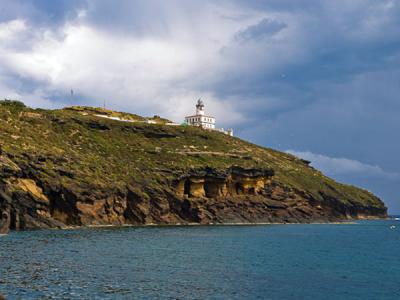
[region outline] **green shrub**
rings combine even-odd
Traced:
[[[5,106],[11,107],[19,109],[23,109],[26,108],[26,105],[22,102],[18,100],[17,100],[3,99],[5,100],[0,100],[0,105]]]

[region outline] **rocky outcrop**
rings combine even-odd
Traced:
[[[0,207],[0,213],[1,211],[0,218],[0,234],[7,234],[11,227],[10,214],[10,205],[11,201],[5,193],[0,189],[0,200],[1,198]]]
[[[195,170],[191,170],[189,173],[182,176],[174,183],[176,192],[178,196],[186,196],[190,198],[195,197],[218,198],[230,196],[247,195],[258,195],[263,193],[263,190],[266,184],[270,182],[272,177],[274,174],[273,170],[253,169],[246,169],[234,166],[225,171],[219,171],[209,168]]]
[[[194,221],[202,223],[211,223],[242,222],[246,223],[257,222],[289,223],[312,222],[325,222],[349,219],[377,218],[386,216],[386,208],[362,207],[355,205],[350,202],[346,205],[338,199],[329,199],[329,201],[316,199],[304,192],[277,184],[274,180],[274,171],[270,169],[246,169],[233,167],[223,172],[218,172],[212,169],[193,170],[175,182],[175,189],[177,197],[187,203]]]
[[[226,223],[285,222],[294,223],[298,222],[333,221],[351,218],[386,217],[386,210],[372,207],[358,207],[351,204],[345,205],[335,199],[322,197],[323,201],[315,199],[306,193],[277,184],[274,180],[274,171],[270,169],[245,168],[233,166],[225,170],[218,170],[211,168],[192,169],[187,172],[176,172],[174,181],[166,181],[161,190],[147,189],[146,186],[131,184],[119,189],[93,187],[89,186],[78,189],[71,189],[61,184],[50,185],[33,177],[29,178],[25,176],[34,174],[33,170],[23,170],[3,155],[0,161],[3,172],[2,184],[0,188],[0,209],[1,213],[0,232],[4,233],[11,229],[20,230],[42,228],[64,228],[68,226],[143,224],[175,224],[196,223],[203,224]]]

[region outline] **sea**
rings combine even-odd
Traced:
[[[365,221],[337,224],[267,225],[237,226],[173,226],[85,228],[66,230],[47,230],[15,232],[0,237],[0,294],[7,299],[325,299],[400,299],[400,221],[394,218],[387,220]]]

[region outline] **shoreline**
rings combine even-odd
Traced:
[[[297,223],[275,222],[260,222],[248,223],[244,222],[214,223],[203,224],[197,223],[186,223],[164,224],[151,223],[147,224],[123,224],[119,225],[113,224],[86,225],[74,226],[68,226],[60,228],[43,228],[28,230],[17,231],[15,230],[10,230],[10,232],[23,232],[30,231],[53,230],[51,231],[60,230],[74,230],[85,229],[108,228],[130,228],[134,227],[139,228],[171,227],[213,227],[236,226],[255,226],[278,225],[357,225],[357,221],[376,220],[396,220],[396,218],[381,218],[377,217],[375,218],[367,218],[347,220],[340,221],[324,222],[311,222],[303,223],[299,222]],[[0,234],[0,237],[8,235],[8,234]]]
[[[321,221],[317,222],[295,222],[291,223],[287,222],[258,222],[250,223],[244,222],[210,223],[205,224],[195,223],[186,223],[164,224],[151,223],[147,224],[130,224],[114,225],[110,224],[100,225],[69,226],[61,229],[69,229],[92,228],[99,228],[130,227],[168,227],[204,227],[243,226],[254,226],[277,225],[353,225],[357,224],[357,221],[378,220],[389,220],[392,218],[367,218],[347,220],[340,221],[324,222]]]

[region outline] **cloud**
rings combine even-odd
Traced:
[[[258,40],[272,36],[278,33],[282,30],[288,26],[285,23],[275,20],[264,18],[259,23],[250,26],[244,30],[239,32],[235,35],[235,39],[241,42],[247,42],[253,39]]]
[[[218,66],[218,53],[215,47],[197,46],[194,40],[179,36],[170,38],[156,37],[138,37],[134,35],[116,35],[100,30],[82,22],[67,23],[56,31],[50,29],[36,30],[30,29],[25,20],[14,20],[0,24],[0,35],[2,39],[0,46],[0,53],[4,59],[1,72],[11,74],[15,77],[28,78],[36,82],[39,88],[50,97],[73,88],[83,97],[99,103],[105,99],[116,108],[163,114],[169,117],[178,118],[176,112],[191,112],[194,101],[200,96],[207,97],[206,102],[218,117],[227,123],[241,120],[240,113],[235,111],[223,98],[217,98],[212,92],[198,85],[198,81],[207,80],[208,76],[207,66]],[[15,40],[15,36],[26,36],[23,49]],[[77,18],[84,18],[85,14],[79,13]]]
[[[4,37],[0,42],[0,53],[4,59],[0,68],[0,74],[21,82],[15,91],[25,99],[34,95],[43,95],[46,99],[37,99],[41,104],[45,100],[51,100],[57,104],[62,94],[68,103],[67,93],[72,88],[82,97],[73,101],[84,101],[90,105],[100,105],[105,98],[112,108],[129,110],[144,114],[155,113],[172,118],[178,118],[169,108],[179,106],[179,112],[192,110],[193,101],[201,96],[215,109],[214,113],[224,126],[236,125],[247,119],[238,104],[244,101],[252,102],[253,96],[243,94],[221,93],[219,88],[227,84],[231,76],[244,76],[258,68],[279,66],[275,55],[280,51],[282,57],[280,61],[293,59],[296,55],[289,48],[287,52],[278,49],[283,45],[276,39],[265,52],[258,44],[259,39],[251,46],[238,42],[234,36],[250,39],[250,35],[260,38],[264,34],[277,33],[284,23],[278,20],[279,16],[244,8],[232,2],[226,1],[216,4],[208,1],[201,5],[174,1],[166,5],[158,1],[151,1],[147,4],[135,1],[123,1],[116,8],[109,0],[101,3],[88,1],[86,6],[77,6],[73,14],[70,6],[66,8],[69,18],[63,23],[50,26],[28,18],[19,18],[0,23]],[[42,91],[37,93],[31,89],[26,93],[26,84],[28,80]],[[60,11],[49,5],[50,12],[58,15]],[[105,17],[114,14],[113,23]],[[149,16],[156,12],[157,18]]]
[[[372,27],[378,32],[396,22],[392,11],[398,7],[394,2],[384,1],[382,5],[370,2],[370,9],[360,9],[360,3],[351,5],[342,1],[337,5],[300,2],[296,4],[274,1],[249,3],[242,1],[205,1],[201,3],[174,0],[166,4],[162,1],[120,1],[118,6],[111,1],[88,1],[63,1],[56,5],[49,1],[16,3],[27,8],[23,15],[0,24],[9,35],[0,41],[0,52],[4,58],[1,73],[24,79],[17,93],[24,95],[26,78],[36,83],[48,99],[57,99],[72,88],[89,104],[102,103],[105,97],[114,108],[133,110],[139,113],[154,113],[176,118],[170,113],[169,106],[160,105],[160,101],[169,102],[187,96],[187,101],[179,101],[179,111],[189,111],[195,98],[206,95],[211,97],[210,102],[220,103],[223,108],[216,112],[220,120],[225,120],[226,125],[239,125],[232,122],[248,120],[251,124],[261,114],[278,113],[302,107],[311,100],[305,93],[303,85],[330,75],[331,68],[342,68],[334,76],[339,77],[352,66],[351,61],[341,64],[334,61],[326,66],[327,72],[319,72],[318,64],[329,62],[331,57],[345,52],[340,44],[352,45],[361,40],[365,42],[363,37],[354,37],[347,28],[343,29],[340,24],[352,25],[351,17],[346,21],[338,14],[331,13],[338,9],[346,16],[355,15],[354,32],[366,25],[360,23],[365,18],[385,22],[370,21],[365,33],[371,32]],[[319,7],[322,11],[316,15],[313,7]],[[51,23],[49,16],[56,16],[58,20]],[[375,57],[368,57],[368,61],[375,61]]]
[[[182,114],[191,112],[194,100],[202,96],[224,126],[244,127],[251,125],[247,130],[258,128],[267,119],[274,119],[293,111],[303,111],[323,94],[327,94],[325,81],[347,80],[372,69],[394,64],[388,58],[400,50],[396,45],[399,35],[397,29],[399,5],[392,1],[367,1],[368,5],[357,2],[340,1],[336,2],[300,1],[295,4],[284,1],[251,2],[236,0],[215,2],[207,1],[200,3],[175,0],[166,3],[162,1],[120,1],[118,5],[111,1],[61,1],[56,5],[51,1],[16,1],[11,5],[4,5],[9,20],[0,22],[0,53],[2,57],[0,68],[3,84],[18,81],[11,85],[15,93],[24,99],[39,96],[38,103],[51,102],[55,105],[83,102],[89,105],[101,105],[105,99],[112,108],[150,114],[156,113],[180,121]],[[71,88],[75,90],[77,97],[71,100],[66,96]],[[19,6],[21,13],[15,14]],[[13,14],[18,18],[10,19]],[[35,106],[35,101],[28,101]]]
[[[363,163],[359,161],[345,158],[339,158],[331,157],[306,151],[305,152],[292,150],[287,150],[286,152],[293,155],[306,160],[311,161],[311,165],[316,168],[324,172],[330,176],[343,175],[358,175],[364,177],[383,177],[387,179],[400,179],[400,174],[396,173],[388,172],[384,170],[380,167],[376,165],[371,165]]]

